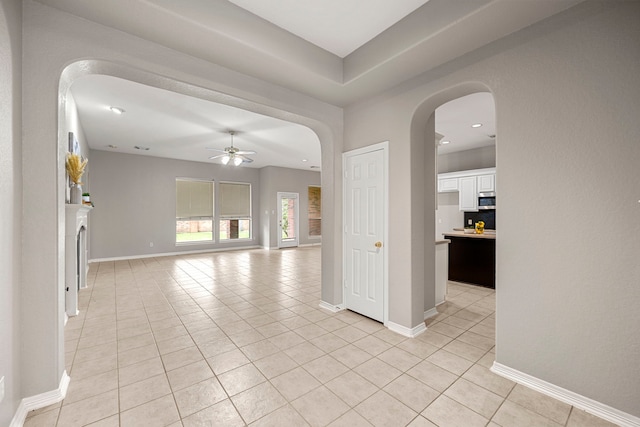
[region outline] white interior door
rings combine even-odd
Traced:
[[[278,248],[297,247],[299,243],[298,237],[299,229],[298,219],[299,217],[299,197],[298,193],[292,193],[278,192]]]
[[[345,154],[344,203],[345,244],[344,261],[345,268],[344,286],[346,308],[382,322],[385,322],[385,248],[384,243],[386,224],[386,196],[385,192],[386,180],[385,160],[386,152],[383,148],[370,151],[350,153]]]

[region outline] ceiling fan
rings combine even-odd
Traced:
[[[233,138],[236,132],[234,131],[228,131],[231,136],[231,145],[223,150],[212,148],[208,148],[206,149],[219,152],[223,154],[219,154],[208,158],[212,160],[220,158],[222,163],[225,165],[229,164],[231,162],[234,166],[238,166],[243,163],[250,163],[254,161],[250,158],[245,156],[255,154],[257,153],[254,151],[247,151],[241,150],[233,146]]]

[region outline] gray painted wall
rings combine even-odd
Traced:
[[[93,259],[114,258],[189,251],[258,246],[260,225],[260,194],[259,169],[225,166],[217,164],[194,162],[92,150],[90,156],[92,170],[91,197],[95,207],[90,213],[91,221],[90,250]],[[252,190],[253,239],[221,243],[203,243],[175,244],[176,192],[175,180],[179,177],[214,181],[214,197],[218,200],[217,185],[222,181],[250,183]],[[217,219],[217,212],[214,212],[214,225]]]
[[[268,248],[278,248],[278,237],[277,196],[277,192],[291,192],[299,194],[299,244],[304,245],[321,243],[321,238],[310,238],[308,223],[308,187],[312,185],[319,186],[321,181],[321,173],[315,172],[269,166],[260,169],[261,192],[260,197],[260,211],[262,227],[262,237],[261,246]]]
[[[424,217],[424,236],[434,236],[433,181],[433,163],[413,164],[427,169],[422,176],[407,167],[407,152],[422,142],[429,115],[442,103],[472,92],[490,89],[496,98],[498,184],[501,196],[497,283],[497,362],[639,417],[638,399],[640,337],[633,326],[640,323],[640,264],[636,263],[640,249],[638,216],[640,177],[640,130],[636,119],[640,97],[638,31],[640,3],[587,1],[562,14],[456,60],[344,111],[344,143],[342,110],[250,78],[26,0],[24,4],[23,123],[23,194],[23,249],[38,265],[24,261],[20,288],[29,305],[21,304],[22,359],[22,398],[57,388],[63,369],[61,255],[64,170],[62,166],[64,136],[55,130],[65,125],[58,122],[58,90],[83,72],[109,72],[121,77],[186,91],[193,89],[177,82],[187,82],[221,94],[231,104],[309,125],[320,137],[323,155],[323,208],[332,215],[323,217],[323,300],[333,304],[341,301],[341,181],[340,156],[343,151],[386,140],[390,141],[390,257],[392,321],[411,327],[417,314],[411,300],[425,283],[412,284],[412,277],[434,275],[429,266],[414,266],[427,250],[412,242],[412,225]],[[103,58],[109,62],[89,61],[89,68],[64,66],[88,57]],[[607,224],[606,232],[587,233],[596,224]],[[422,186],[427,196],[419,195],[414,186]],[[12,179],[14,190],[19,191],[19,180]],[[16,113],[18,98],[10,100]],[[19,16],[13,12],[6,17],[10,21]],[[9,197],[3,188],[2,202]]]
[[[441,155],[438,155],[437,160],[438,173],[450,172],[477,169],[495,167],[496,165],[496,149],[494,145],[490,147],[484,147]]]
[[[403,319],[400,312],[410,306],[407,297],[419,284],[411,283],[410,274],[415,268],[407,242],[413,232],[406,218],[423,215],[429,204],[411,198],[414,177],[407,167],[407,152],[414,148],[407,130],[414,111],[427,124],[422,109],[433,110],[444,102],[475,91],[491,90],[496,100],[498,185],[500,193],[500,232],[497,242],[497,362],[506,366],[636,416],[640,416],[640,365],[636,362],[640,351],[640,337],[635,326],[640,324],[640,239],[631,236],[640,235],[640,167],[640,127],[636,116],[640,108],[640,50],[638,46],[640,10],[639,2],[587,2],[415,79],[374,98],[345,109],[345,149],[354,149],[388,138],[391,146],[391,183],[390,235],[397,239],[389,243],[391,278],[390,313]],[[430,221],[425,224],[433,236],[434,224]]]
[[[85,136],[84,130],[80,121],[75,100],[70,90],[66,93],[65,112],[65,129],[67,132],[73,132],[80,145],[80,152],[83,157],[88,158],[90,153],[88,142]],[[90,174],[91,164],[87,163],[82,179],[82,186],[83,192],[90,192]]]
[[[275,86],[126,34],[64,13],[30,0],[23,0],[23,7],[23,133],[22,156],[30,160],[23,165],[23,193],[27,195],[22,204],[23,221],[31,226],[24,228],[22,239],[23,249],[31,261],[37,259],[38,268],[24,262],[21,292],[29,304],[23,308],[21,331],[22,348],[21,361],[31,368],[22,372],[22,396],[30,396],[56,389],[64,372],[64,210],[65,180],[64,163],[67,135],[64,105],[59,102],[75,79],[90,73],[106,74],[226,104],[298,123],[309,127],[317,134],[322,148],[322,186],[339,192],[334,183],[340,176],[339,163],[342,150],[342,110],[304,95]],[[341,300],[341,248],[337,246],[341,221],[341,198],[323,197],[323,207],[331,216],[322,220],[331,230],[323,236],[322,281],[330,285],[323,287],[322,297],[328,301]],[[91,172],[91,193],[95,192],[95,162],[90,152]],[[97,202],[96,211],[102,206]]]
[[[443,239],[442,233],[451,231],[453,228],[464,227],[464,212],[459,210],[459,192],[451,192],[449,193],[438,193],[438,208],[436,211],[436,230],[435,239]]]
[[[22,227],[21,214],[22,199],[21,156],[21,61],[22,52],[21,45],[21,2],[17,0],[0,2],[0,72],[0,260],[0,377],[5,377],[5,396],[0,406],[0,425],[9,425],[22,397],[21,371],[24,367],[21,363],[20,343],[21,331],[21,313],[23,305],[21,298],[21,273],[22,253],[20,231]]]

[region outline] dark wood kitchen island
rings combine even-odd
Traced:
[[[448,280],[472,284],[491,288],[495,288],[495,242],[496,237],[494,232],[486,232],[482,234],[466,234],[462,231],[454,231],[448,233],[444,233],[445,238],[450,240],[448,263]]]

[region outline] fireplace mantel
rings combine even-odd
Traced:
[[[88,283],[86,281],[88,269],[87,242],[88,213],[91,211],[92,207],[80,204],[65,204],[65,300],[66,312],[68,316],[75,316],[79,314],[78,307],[78,293],[79,289],[86,288]]]

